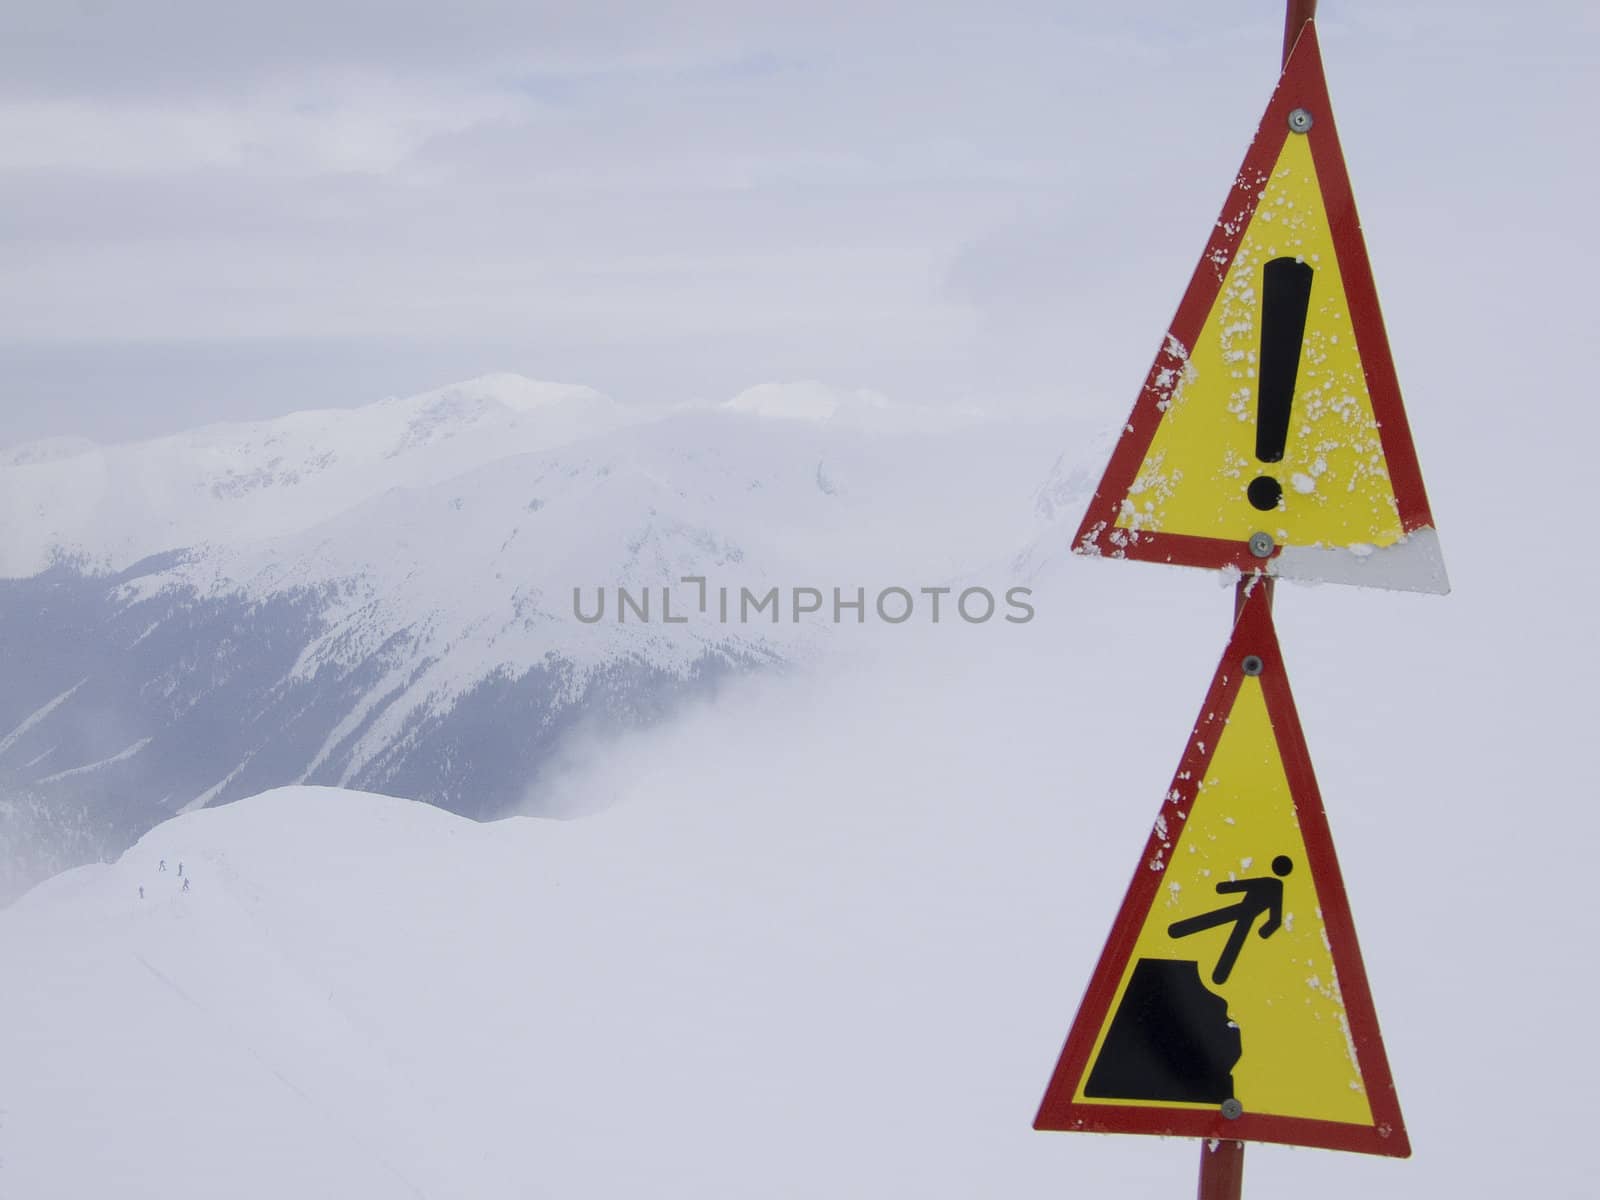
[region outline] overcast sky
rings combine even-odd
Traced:
[[[499,369],[596,386],[633,403],[725,398],[756,382],[812,377],[909,400],[1119,414],[1129,406],[1275,81],[1282,1],[841,4],[438,2],[3,0],[0,24],[0,446],[56,433],[119,440],[215,421],[366,402]],[[1583,279],[1593,277],[1597,21],[1589,4],[1324,0],[1319,20],[1334,102],[1407,394],[1431,351],[1396,319],[1467,334],[1496,318],[1528,357],[1590,333]],[[1520,368],[1516,388],[1536,388],[1541,371]]]

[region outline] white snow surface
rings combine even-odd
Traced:
[[[358,408],[300,412],[267,421],[218,425],[147,441],[102,447],[81,439],[56,439],[15,448],[0,461],[0,511],[15,515],[0,542],[0,577],[32,575],[62,556],[102,569],[118,569],[154,552],[218,541],[235,542],[295,533],[393,487],[425,485],[508,455],[557,446],[626,424],[632,417],[610,399],[588,388],[496,374],[403,399],[395,398]]]
[[[975,408],[939,408],[894,401],[872,389],[845,389],[812,380],[794,382],[760,384],[742,391],[723,406],[729,410],[773,419],[811,422],[881,432],[941,432],[984,422],[984,412]]]
[[[1029,626],[884,631],[860,661],[747,680],[654,731],[576,747],[536,801],[582,819],[470,823],[406,800],[299,787],[173,818],[115,863],[69,871],[0,912],[0,956],[14,985],[0,990],[0,1180],[8,1197],[500,1197],[1149,1196],[1192,1194],[1198,1149],[1192,1140],[1032,1133],[1036,1104],[1214,669],[1232,599],[1204,575],[1067,558]],[[1491,709],[1484,679],[1514,683],[1528,660],[1492,621],[1480,565],[1496,539],[1461,536],[1464,584],[1451,599],[1281,585],[1275,609],[1416,1157],[1401,1161],[1256,1145],[1246,1152],[1247,1194],[1379,1198],[1588,1194],[1587,1081],[1592,1078],[1587,850],[1563,791],[1584,751],[1580,715],[1552,688],[1507,692],[1510,708]],[[1499,1114],[1494,1097],[1532,1096],[1527,1111]]]
[[[1449,594],[1450,587],[1437,533],[1430,527],[1413,532],[1396,544],[1386,547],[1363,546],[1343,547],[1306,547],[1286,546],[1268,565],[1269,573],[1280,578],[1442,594]]]
[[[651,482],[694,490],[693,446],[688,446],[690,464],[672,461],[671,444],[687,419],[717,442],[756,440],[790,439],[807,453],[854,447],[871,459],[885,455],[888,442],[915,445],[914,434],[951,433],[984,422],[976,411],[892,402],[878,393],[808,382],[758,384],[727,402],[665,411],[624,407],[590,388],[497,373],[407,398],[394,398],[357,408],[302,412],[262,422],[219,425],[135,443],[100,447],[84,439],[57,439],[20,446],[0,456],[0,511],[13,515],[0,540],[0,577],[27,577],[64,558],[96,570],[119,570],[152,553],[212,544],[233,547],[306,533],[394,492],[431,488],[491,465],[571,446],[572,453],[540,460],[573,474],[607,467],[605,434],[642,425],[651,430],[632,442],[613,443],[635,458],[665,449]],[[718,496],[714,502],[742,507],[745,497]],[[968,454],[965,463],[982,471],[984,463]]]
[[[385,706],[355,745],[344,779],[351,778],[411,720],[444,713],[492,673],[519,674],[553,655],[583,673],[625,658],[684,673],[706,654],[739,655],[753,661],[810,659],[855,627],[831,622],[834,589],[851,600],[864,588],[869,608],[880,589],[982,584],[998,597],[1025,580],[1011,556],[1058,519],[1029,505],[1067,435],[1057,428],[989,421],[810,382],[758,385],[726,404],[656,412],[625,409],[590,389],[496,374],[406,399],[235,426],[0,465],[0,505],[28,516],[0,535],[0,574],[29,574],[62,557],[97,570],[119,570],[152,553],[186,548],[188,554],[123,586],[126,601],[176,588],[253,600],[302,589],[317,591],[324,630],[299,658],[297,675],[351,667],[398,637],[406,648],[386,678],[336,724],[304,768],[309,774],[382,697]],[[714,620],[720,588],[762,596],[776,586],[783,595],[779,620]],[[618,622],[617,588],[652,595],[652,622]],[[814,588],[826,599],[821,614],[793,620],[793,589]],[[574,617],[574,588],[592,614],[599,589],[608,594],[607,618],[591,625]],[[704,578],[711,597],[707,615],[689,609],[699,590],[684,577]],[[688,624],[661,621],[661,589],[672,588],[674,612]]]

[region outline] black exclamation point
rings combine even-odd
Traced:
[[[1260,353],[1258,367],[1258,408],[1256,457],[1267,464],[1283,461],[1313,277],[1313,267],[1293,257],[1280,257],[1265,263]],[[1284,491],[1279,480],[1265,474],[1253,480],[1247,488],[1248,499],[1256,509],[1267,512],[1277,507]]]

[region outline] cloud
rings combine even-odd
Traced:
[[[384,78],[335,78],[278,85],[246,96],[182,102],[166,99],[110,104],[73,98],[24,99],[0,103],[0,171],[65,171],[152,176],[209,169],[255,174],[309,175],[348,172],[385,172],[401,166],[431,140],[488,122],[526,117],[536,105],[530,97],[510,91],[463,93],[444,87],[404,87]]]
[[[186,0],[130,6],[84,2],[11,4],[0,17],[0,229],[8,269],[0,278],[0,391],[13,415],[44,374],[52,400],[26,432],[97,434],[92,391],[133,344],[160,347],[163,362],[209,345],[203,368],[122,374],[123,402],[159,429],[198,409],[217,419],[242,415],[229,396],[312,387],[281,406],[360,403],[351,380],[386,377],[400,360],[458,364],[383,385],[406,392],[493,368],[573,378],[643,402],[727,397],[763,378],[843,379],[900,398],[1037,410],[1097,397],[1128,392],[1175,302],[1273,79],[1278,18],[1246,3],[1133,10],[1023,2],[975,13],[958,4],[586,5],[343,3],[232,10]],[[1324,39],[1363,216],[1405,252],[1452,224],[1470,238],[1492,216],[1532,203],[1546,225],[1582,191],[1586,162],[1554,146],[1585,93],[1581,15],[1547,34],[1505,22],[1482,4],[1457,7],[1448,26],[1421,24],[1385,5],[1330,12]],[[1515,89],[1478,86],[1490,53],[1526,76]],[[1567,179],[1529,198],[1513,176],[1544,168]],[[1392,249],[1377,259],[1385,301],[1407,270]],[[310,357],[357,363],[348,374],[308,382]],[[1484,138],[1501,142],[1505,169],[1485,178]],[[0,444],[23,435],[14,415],[0,417]]]

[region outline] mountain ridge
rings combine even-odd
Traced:
[[[72,480],[104,456],[0,470],[0,493],[14,497],[49,474],[56,511],[84,522],[82,538],[51,540],[29,522],[0,539],[0,557],[46,568],[0,581],[0,626],[12,688],[0,701],[0,826],[39,852],[9,890],[46,869],[113,853],[162,817],[288,784],[325,784],[407,794],[480,818],[504,810],[578,729],[616,729],[654,720],[733,675],[806,663],[861,639],[855,620],[882,627],[876,611],[832,610],[829,600],[942,587],[969,579],[1000,595],[1040,569],[1020,548],[1063,536],[1037,497],[1059,451],[1038,427],[964,421],[931,430],[924,411],[871,400],[872,423],[851,417],[852,392],[826,413],[822,385],[798,384],[795,405],[768,391],[762,406],[706,405],[653,414],[627,413],[590,390],[494,376],[416,397],[141,443],[122,453],[121,479],[164,478],[168,485],[123,504],[109,529],[93,523],[110,498],[83,505],[71,496]],[[579,594],[612,600],[603,620],[579,619]],[[623,590],[652,609],[653,620],[620,610]],[[738,598],[782,596],[750,617]],[[261,487],[219,490],[205,481],[259,479]],[[814,591],[819,600],[805,613],[795,594]],[[736,599],[727,619],[715,599],[725,592]],[[345,432],[319,442],[330,419]]]

